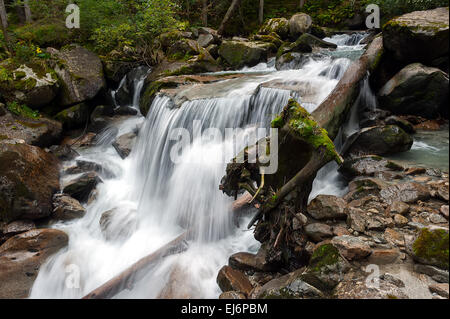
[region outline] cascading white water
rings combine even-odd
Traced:
[[[105,182],[99,185],[97,198],[87,206],[87,215],[79,220],[53,225],[69,234],[70,239],[68,248],[53,256],[42,266],[31,293],[31,298],[79,298],[96,288],[142,257],[154,251],[187,229],[194,229],[187,251],[164,258],[149,271],[147,276],[136,284],[131,291],[123,291],[116,297],[131,298],[215,298],[220,292],[216,282],[217,272],[231,254],[240,251],[256,252],[259,247],[251,232],[245,229],[246,222],[242,221],[239,228],[234,225],[231,210],[232,199],[222,193],[218,188],[227,163],[245,144],[241,138],[259,127],[268,128],[271,121],[287,103],[289,97],[295,97],[311,112],[323,101],[336,85],[349,63],[347,59],[324,56],[321,60],[310,60],[302,69],[276,72],[272,65],[241,70],[246,76],[191,88],[179,93],[187,100],[177,108],[169,97],[160,95],[156,97],[145,120],[141,117],[131,118],[107,130],[104,134],[122,135],[141,125],[137,142],[128,158],[122,161],[111,145],[111,138],[105,138],[96,146],[81,152],[81,158],[99,163],[106,169],[114,173],[115,177],[101,176]],[[170,139],[171,134],[178,128],[187,128],[193,141],[180,155],[182,163],[174,163],[170,155],[176,141]],[[222,134],[222,139],[201,138],[196,135],[196,124],[204,134],[210,128],[217,128]],[[99,221],[105,211],[112,211],[106,229],[102,231]],[[239,128],[237,139],[226,137],[225,128]],[[69,281],[79,275],[80,284]],[[63,182],[72,177],[64,175]],[[233,140],[240,141],[236,147]]]

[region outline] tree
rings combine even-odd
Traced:
[[[302,9],[306,1],[307,0],[300,0],[299,8]]]
[[[8,25],[6,9],[4,2],[4,0],[0,0],[0,17],[2,28],[3,33],[6,46],[9,52],[11,52],[11,50],[9,38],[7,31]]]
[[[25,22],[28,23],[32,22],[32,18],[31,11],[29,4],[29,0],[23,0],[24,10],[25,18]]]
[[[206,28],[208,21],[208,0],[202,0],[202,10],[201,17],[203,26],[205,26]]]
[[[264,20],[264,0],[260,0],[259,11],[259,23],[262,24]]]
[[[218,31],[219,34],[223,34],[225,26],[226,26],[227,22],[231,19],[232,15],[237,7],[238,7],[241,1],[242,0],[232,0],[232,2],[225,15],[224,19],[223,19],[219,28]]]

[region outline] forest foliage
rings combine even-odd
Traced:
[[[155,37],[164,32],[176,29],[183,30],[202,25],[202,18],[201,14],[205,4],[205,0],[36,0],[28,0],[34,22],[24,24],[16,10],[23,5],[23,0],[5,0],[8,16],[9,27],[8,32],[11,39],[13,50],[20,57],[24,59],[37,55],[37,50],[50,46],[58,48],[74,42],[84,45],[100,54],[105,54],[115,49],[121,49],[126,46],[135,48],[149,46]],[[380,5],[383,22],[394,16],[413,11],[433,8],[441,6],[448,6],[449,0],[305,0],[302,8],[300,9],[300,0],[264,0],[264,16],[265,20],[275,17],[288,17],[301,10],[311,15],[316,24],[331,27],[337,27],[347,19],[351,19],[355,14],[363,12],[367,4],[374,3]],[[256,32],[259,27],[258,18],[259,0],[241,0],[239,6],[227,28],[227,35],[246,35]],[[207,25],[217,29],[232,0],[207,0]],[[80,7],[81,28],[68,30],[65,26],[66,7],[71,1]],[[0,34],[0,58],[4,59],[8,56],[3,35]]]

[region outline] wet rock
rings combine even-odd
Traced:
[[[258,254],[254,254],[243,252],[237,253],[230,256],[229,261],[229,266],[235,269],[246,271],[246,270],[261,271],[269,271],[272,267],[266,262],[265,257],[265,250],[261,248]]]
[[[336,49],[337,45],[333,43],[322,40],[315,36],[307,33],[302,35],[294,42],[293,47],[293,51],[296,51],[295,48],[299,48],[304,47],[307,45],[314,48],[314,47],[319,48],[327,48]],[[302,52],[304,51],[299,51]]]
[[[133,116],[138,114],[138,111],[135,109],[131,107],[127,106],[119,106],[118,108],[114,110],[114,114],[117,115],[129,115]]]
[[[0,225],[0,245],[11,237],[16,235],[36,228],[35,224],[33,221],[29,220],[18,220],[10,223],[6,224],[3,226]]]
[[[268,20],[264,23],[264,24],[260,29],[258,33],[262,35],[270,35],[271,33],[275,33],[282,39],[286,39],[289,35],[289,22],[287,19],[283,18],[273,18]]]
[[[55,194],[53,197],[53,213],[52,217],[56,220],[70,220],[83,217],[85,215],[86,211],[82,205],[75,199],[67,195],[63,194]]]
[[[378,288],[374,285],[369,288],[364,280],[354,281],[343,281],[335,288],[334,292],[333,297],[339,299],[408,299],[408,296],[404,293],[402,288],[400,288],[393,284],[388,281],[380,280],[380,284]]]
[[[88,199],[89,195],[102,180],[98,177],[97,173],[93,172],[89,172],[82,175],[67,183],[63,190],[63,192],[80,201],[80,202],[84,202]]]
[[[6,241],[0,248],[0,280],[2,288],[0,291],[0,298],[24,298],[28,297],[31,288],[41,266],[47,258],[67,245],[68,241],[68,237],[64,232],[54,229],[35,229],[15,236]]]
[[[37,147],[24,144],[14,144],[0,143],[0,220],[8,222],[20,219],[28,219],[33,220],[43,218],[49,216],[52,210],[52,197],[55,192],[59,190],[59,163],[57,158]]]
[[[393,161],[387,160],[379,156],[373,155],[367,155],[365,156],[357,157],[345,160],[344,165],[338,169],[343,175],[349,179],[351,179],[357,176],[373,176],[377,173],[388,171],[402,171],[403,167]]]
[[[408,213],[409,211],[409,205],[403,202],[399,201],[394,201],[388,208],[386,212],[391,215],[395,215],[397,214],[404,215]]]
[[[333,236],[333,232],[331,227],[325,224],[317,223],[311,223],[313,224],[309,224],[304,227],[305,232],[309,238],[310,238],[315,242],[319,242],[324,240],[325,239]]]
[[[326,219],[337,219],[346,218],[345,210],[347,203],[341,198],[331,195],[319,195],[312,200],[308,206],[307,210],[310,215],[314,218],[319,220]]]
[[[343,279],[343,275],[349,270],[350,266],[346,260],[341,256],[338,249],[333,244],[327,243],[329,244],[320,244],[314,249],[306,271],[302,274],[301,279],[324,291],[330,291]]]
[[[128,239],[133,233],[137,227],[137,212],[135,209],[115,208],[103,213],[99,221],[100,227],[102,232],[106,239],[111,241],[116,240],[122,241]]]
[[[357,232],[361,233],[365,231],[366,225],[365,213],[362,209],[351,207],[349,207],[347,211],[347,223],[348,227]]]
[[[107,178],[114,178],[116,175],[110,170],[95,162],[84,160],[76,160],[76,166],[68,167],[70,168],[65,169],[64,173],[67,174],[81,174],[89,172],[95,172]]]
[[[441,215],[436,213],[431,213],[429,217],[430,222],[434,223],[435,224],[444,224],[448,223],[447,219],[442,216]]]
[[[69,161],[74,159],[79,156],[80,156],[79,153],[74,150],[68,145],[52,145],[49,150],[52,154],[56,156],[59,160],[64,161]]]
[[[111,116],[113,116],[114,112],[112,107],[103,105],[98,105],[93,111],[90,116],[90,120],[89,131],[97,133],[101,132],[104,129],[108,126],[111,120]]]
[[[443,283],[435,283],[437,284],[433,284],[429,285],[429,291],[438,295],[448,299],[449,297],[449,284]]]
[[[268,47],[260,43],[254,42],[228,41],[223,41],[219,49],[219,54],[230,67],[237,69],[241,68],[245,66],[253,66],[257,64],[262,61],[266,61],[268,53]]]
[[[436,68],[427,67],[419,63],[415,63],[407,66],[400,71],[381,88],[378,94],[379,103],[381,107],[390,111],[395,114],[406,114],[417,115],[429,118],[436,118],[442,108],[447,107],[448,103],[449,78],[444,72]]]
[[[395,214],[393,218],[394,220],[394,222],[397,227],[401,227],[406,226],[409,222],[409,220],[403,216],[399,214]]]
[[[206,48],[210,45],[214,44],[215,40],[214,36],[211,34],[201,34],[198,39],[198,43],[201,47]]]
[[[424,201],[430,198],[430,192],[428,188],[418,183],[412,182],[408,182],[394,185],[383,188],[380,192],[381,197],[386,203],[391,204],[395,202],[414,203],[420,200]]]
[[[387,242],[395,246],[400,246],[400,247],[404,246],[405,240],[403,235],[393,229],[389,228],[387,228],[384,233],[384,237]]]
[[[92,132],[91,132],[75,138],[67,138],[63,140],[62,144],[63,146],[68,145],[68,146],[76,148],[81,147],[87,147],[95,145],[96,141],[97,134]]]
[[[387,273],[386,273],[380,276],[381,281],[382,280],[390,283],[397,287],[402,288],[406,287],[405,286],[405,283],[400,279],[396,277],[391,274]]]
[[[447,7],[424,11],[415,11],[398,17],[391,20],[383,26],[383,43],[386,50],[392,52],[397,60],[410,63],[419,61],[429,65],[439,58],[448,56],[449,48],[449,9]]]
[[[409,134],[413,134],[416,133],[416,130],[412,124],[406,120],[396,116],[390,116],[384,120],[387,125],[394,125],[398,126],[402,129],[407,133]]]
[[[223,292],[219,297],[219,299],[230,299],[228,300],[235,299],[247,299],[245,295],[241,293],[234,291],[226,291],[228,292]]]
[[[434,280],[440,283],[449,283],[449,272],[430,265],[415,264],[414,267],[414,271],[421,274],[425,274],[429,276]]]
[[[392,264],[396,262],[399,259],[400,255],[399,251],[396,249],[374,249],[368,259],[368,262],[371,264],[381,265],[388,264]]]
[[[413,241],[408,244],[408,250],[414,259],[416,261],[423,264],[435,266],[448,271],[449,267],[449,238],[448,229],[440,228],[433,229],[429,228],[423,228],[418,233]]]
[[[347,236],[339,236],[332,238],[331,242],[340,252],[347,260],[358,260],[363,259],[370,255],[372,250],[369,245],[359,238],[352,236]]]
[[[132,132],[119,136],[113,143],[113,146],[121,157],[123,159],[124,159],[129,156],[134,145],[136,141],[136,134]]]
[[[311,17],[308,15],[304,13],[297,13],[290,18],[289,23],[289,31],[291,38],[296,38],[305,33],[307,33],[310,31],[313,22]]]
[[[223,292],[232,291],[240,292],[248,296],[253,288],[250,282],[246,276],[240,271],[234,269],[229,266],[223,266],[219,272],[217,278],[217,282],[220,288]]]
[[[310,299],[323,298],[324,296],[322,292],[313,286],[309,284],[302,280],[302,275],[303,269],[301,269],[288,274],[274,279],[262,286],[258,293],[257,298],[260,299],[283,299],[287,298],[292,299],[292,298],[299,299]]]
[[[54,69],[62,83],[62,93],[59,98],[60,106],[66,106],[72,105],[93,99],[106,84],[103,74],[103,67],[99,57],[95,54],[80,46],[74,45],[70,45],[59,51],[55,49],[48,49],[54,62]]]
[[[62,123],[64,129],[69,130],[79,128],[84,128],[87,124],[89,120],[90,110],[89,106],[84,103],[79,103],[58,113],[55,117],[55,119]]]
[[[442,205],[440,209],[441,214],[444,216],[448,219],[449,217],[449,205]]]
[[[382,155],[408,151],[411,147],[413,143],[413,138],[399,127],[394,125],[389,125],[385,126],[378,126],[365,128],[358,132],[355,137],[350,138],[354,141],[345,153],[353,156],[370,155],[368,154],[378,155]]]
[[[58,144],[60,141],[62,133],[62,125],[57,121],[47,118],[43,116],[36,118],[18,116],[8,113],[0,118],[0,135],[2,139],[21,140],[28,144],[41,147],[47,147],[54,144]]]

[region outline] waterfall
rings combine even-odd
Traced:
[[[136,284],[131,291],[123,291],[117,297],[130,298],[216,298],[220,292],[216,282],[217,271],[225,264],[231,254],[241,251],[256,252],[259,247],[251,232],[245,229],[246,221],[241,221],[239,228],[234,224],[231,206],[233,199],[223,194],[218,188],[228,161],[244,147],[249,136],[270,127],[270,122],[282,109],[291,97],[295,98],[311,112],[329,95],[350,63],[349,59],[326,56],[319,60],[311,60],[298,70],[275,71],[272,62],[239,71],[245,76],[209,84],[195,85],[177,93],[175,97],[160,94],[156,96],[145,119],[137,116],[110,128],[109,134],[119,135],[132,131],[138,125],[142,125],[135,145],[129,157],[122,161],[106,138],[97,146],[81,152],[81,158],[94,161],[113,171],[114,177],[102,176],[104,182],[97,187],[97,198],[87,205],[87,215],[81,219],[52,226],[68,233],[70,238],[68,248],[51,257],[41,268],[31,293],[31,298],[80,298],[144,256],[156,250],[188,229],[192,231],[187,250],[164,258],[149,271],[147,276]],[[180,129],[187,133],[190,143],[176,154],[182,161],[173,162],[173,150],[179,141],[172,135]],[[99,221],[104,213],[110,211],[108,224],[109,236],[101,229]],[[143,81],[135,81],[133,104],[136,107]],[[178,96],[185,102],[178,106],[172,101]],[[79,286],[67,281],[79,277]],[[230,128],[233,134],[226,134]],[[361,49],[355,45],[354,51]],[[65,176],[63,181],[71,177]]]

